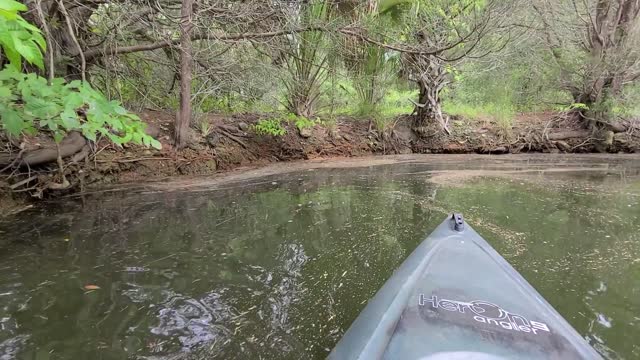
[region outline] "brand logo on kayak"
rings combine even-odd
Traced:
[[[528,320],[523,316],[511,313],[492,303],[485,301],[477,301],[465,302],[446,299],[440,299],[433,294],[429,299],[424,294],[420,294],[418,302],[420,306],[430,305],[433,309],[442,309],[451,312],[455,312],[471,316],[477,322],[500,327],[504,329],[519,332],[538,334],[542,332],[550,332],[549,327],[544,323]]]

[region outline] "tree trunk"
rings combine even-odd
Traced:
[[[177,115],[175,125],[175,144],[176,148],[181,149],[187,144],[188,140],[190,123],[192,115],[191,100],[192,59],[192,52],[191,33],[193,26],[192,18],[193,10],[193,0],[183,0],[181,10],[181,19],[180,26],[181,34],[180,57],[180,106]]]
[[[68,81],[82,79],[82,69],[80,51],[79,47],[83,47],[90,35],[90,18],[101,3],[92,1],[72,2],[68,0],[56,1],[23,1],[30,10],[24,14],[25,19],[42,29],[47,41],[47,72],[63,77]],[[92,59],[85,59],[85,67],[89,68],[96,62]],[[70,33],[67,21],[71,22],[74,33]],[[66,7],[63,13],[61,6],[61,2]],[[28,70],[38,73],[36,68]]]
[[[595,10],[595,21],[589,27],[590,45],[589,51],[590,61],[586,69],[585,83],[578,92],[573,94],[574,102],[586,105],[586,110],[579,109],[573,112],[574,116],[584,121],[584,125],[592,128],[615,122],[612,109],[612,100],[620,97],[626,79],[634,76],[631,69],[637,58],[625,49],[633,48],[633,43],[629,44],[633,26],[639,17],[640,9],[640,3],[636,0],[597,0]],[[612,126],[616,130],[616,125]]]
[[[424,127],[434,120],[444,126],[444,117],[443,117],[438,87],[423,81],[418,81],[419,89],[420,89],[418,102],[416,105],[416,110],[415,127]]]
[[[419,73],[417,81],[419,88],[419,98],[415,108],[416,116],[414,122],[416,128],[427,126],[431,122],[436,121],[443,129],[448,132],[447,125],[442,111],[440,93],[447,83],[447,73],[445,69],[443,61],[433,56],[421,56],[420,59],[415,59],[415,64],[418,65]]]

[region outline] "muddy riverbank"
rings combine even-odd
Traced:
[[[634,153],[640,150],[640,136],[634,131],[616,133],[605,131],[589,133],[550,113],[520,115],[510,128],[501,127],[491,121],[452,119],[449,124],[450,133],[428,128],[412,129],[410,117],[401,117],[381,130],[371,121],[343,118],[330,122],[321,121],[309,128],[299,129],[294,123],[283,121],[282,126],[287,130],[283,136],[258,135],[253,126],[266,115],[249,114],[228,116],[210,115],[206,118],[206,128],[193,131],[189,148],[176,152],[171,143],[173,113],[146,111],[140,115],[149,125],[148,132],[162,142],[162,151],[134,146],[118,147],[105,141],[85,146],[64,158],[62,164],[54,161],[33,166],[6,166],[0,177],[0,192],[5,213],[24,208],[24,199],[32,198],[41,199],[91,191],[116,184],[144,183],[180,176],[215,175],[235,169],[258,168],[269,163],[399,154],[474,154],[565,153]],[[43,152],[55,145],[42,138],[26,139],[19,146],[27,152]]]

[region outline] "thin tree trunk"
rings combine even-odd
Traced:
[[[74,24],[72,23],[72,19],[67,11],[63,0],[59,0],[58,3],[62,14],[65,19],[66,25],[67,23],[68,34],[76,47],[81,61],[81,78],[83,83],[86,83],[87,80],[86,75],[86,70],[87,66],[86,59],[84,55],[84,51],[81,46],[75,33]]]
[[[192,114],[191,101],[192,58],[192,52],[191,33],[193,26],[192,18],[193,10],[193,0],[183,0],[181,10],[181,19],[180,26],[181,34],[180,57],[180,107],[177,114],[175,126],[175,142],[176,148],[181,149],[187,144],[189,127]]]
[[[35,9],[37,14],[37,18],[39,21],[38,25],[43,29],[45,36],[46,42],[48,46],[46,52],[47,64],[46,66],[48,83],[50,86],[55,76],[55,72],[54,53],[51,34],[47,21],[42,8],[41,0],[35,0]]]

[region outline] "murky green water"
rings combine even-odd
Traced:
[[[0,223],[0,359],[205,359],[312,359],[325,357],[368,300],[417,245],[452,210],[464,212],[468,221],[606,358],[640,359],[640,163],[637,158],[626,160],[552,158],[452,161],[440,156],[438,163],[408,163],[356,168],[305,170],[187,192],[117,193],[89,199],[60,203]],[[446,171],[456,169],[478,170],[482,172]]]

